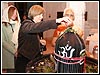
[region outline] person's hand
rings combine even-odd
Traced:
[[[60,22],[62,23],[60,24],[67,25],[65,26],[69,27],[73,26],[73,21],[68,17],[63,17],[64,20]]]
[[[62,23],[68,27],[71,26],[73,26],[73,21],[68,17],[64,17],[56,19],[56,23]]]
[[[40,39],[40,43],[43,45],[46,45],[46,41],[44,39]]]

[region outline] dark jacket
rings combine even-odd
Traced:
[[[33,59],[39,54],[40,50],[40,44],[39,37],[38,33],[43,32],[50,29],[54,29],[58,27],[56,26],[59,24],[56,24],[56,20],[54,20],[42,21],[38,23],[34,23],[32,20],[28,19],[24,21],[23,21],[20,28],[18,38],[18,44],[19,44],[18,48],[18,52],[25,57],[31,60],[32,59]]]

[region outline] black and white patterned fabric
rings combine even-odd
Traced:
[[[56,42],[55,50],[54,53],[54,57],[56,61],[56,69],[58,73],[82,73],[84,70],[85,56],[86,52],[85,54],[85,45],[83,39],[80,37],[79,36],[72,28],[67,28],[63,34],[59,37],[58,38]]]

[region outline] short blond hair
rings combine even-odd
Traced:
[[[28,17],[32,19],[36,16],[42,14],[44,14],[45,10],[42,6],[38,5],[34,5],[29,9],[28,16]]]

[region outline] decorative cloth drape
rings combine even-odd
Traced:
[[[73,29],[69,27],[70,28],[67,28],[63,34],[59,37],[58,38],[56,42],[55,50],[54,53],[54,57],[56,61],[56,65],[57,63],[56,68],[58,73],[82,73],[84,70],[85,56],[85,45],[83,39],[79,37],[79,36]]]

